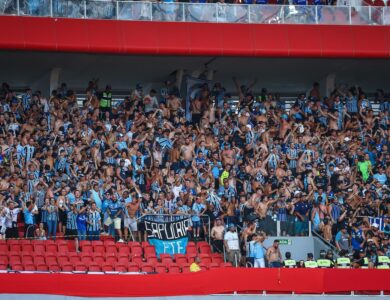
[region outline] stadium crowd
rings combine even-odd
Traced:
[[[230,105],[231,96],[219,82],[210,88],[206,83],[190,101],[191,120],[186,120],[185,104],[174,84],[167,81],[161,89],[144,92],[140,84],[122,101],[115,104],[110,84],[99,90],[98,81],[89,82],[82,107],[78,105],[75,93],[64,83],[47,98],[41,92],[28,89],[18,96],[7,83],[2,83],[0,114],[0,231],[2,238],[19,238],[18,223],[24,223],[24,237],[39,239],[54,239],[59,235],[80,240],[99,239],[100,235],[113,234],[120,243],[135,238],[140,241],[146,239],[143,217],[158,214],[192,214],[191,239],[210,238],[215,251],[223,251],[224,245],[230,262],[236,263],[240,256],[246,256],[254,266],[263,267],[265,257],[269,266],[279,266],[283,260],[276,244],[264,251],[262,244],[267,235],[276,235],[276,222],[280,221],[281,233],[286,236],[307,235],[310,227],[339,250],[342,257],[350,253],[359,262],[362,252],[369,261],[364,262],[378,264],[378,257],[389,256],[388,240],[389,236],[388,214],[390,194],[388,178],[390,170],[388,142],[390,101],[380,89],[375,98],[380,103],[379,114],[374,116],[372,104],[360,87],[336,88],[329,97],[322,97],[317,82],[308,94],[300,94],[289,110],[278,95],[270,93],[265,89],[257,96],[252,91],[255,82],[247,86],[241,85],[233,77],[239,98],[238,108]]]

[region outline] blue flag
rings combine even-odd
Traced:
[[[166,222],[161,220],[150,221],[152,220],[145,220],[145,227],[147,234],[149,243],[155,247],[157,257],[160,257],[160,254],[168,254],[172,255],[177,254],[185,254],[188,241],[188,229],[191,225],[191,220],[189,217],[181,218],[176,221],[170,221]]]

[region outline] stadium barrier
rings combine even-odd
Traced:
[[[71,274],[0,274],[0,293],[15,294],[42,294],[90,297],[131,297],[197,295],[202,295],[236,293],[250,293],[254,294],[266,292],[275,293],[317,294],[324,293],[364,292],[389,293],[390,287],[388,283],[390,279],[390,272],[383,270],[335,269],[265,269],[224,268],[194,273],[180,274],[116,275],[93,275]]]
[[[260,5],[208,3],[194,3],[134,1],[83,0],[4,0],[0,9],[0,14],[24,16],[32,16],[87,19],[105,19],[149,21],[190,22],[235,23],[268,24],[319,24],[342,25],[383,25],[390,24],[390,7],[360,6],[336,6],[290,5]]]

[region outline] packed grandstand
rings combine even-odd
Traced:
[[[2,83],[0,114],[0,190],[1,212],[0,269],[19,271],[100,271],[177,273],[235,266],[262,268],[266,267],[309,268],[389,268],[389,233],[388,214],[390,190],[388,184],[389,165],[388,134],[390,104],[388,96],[381,89],[370,99],[359,86],[338,87],[328,97],[322,96],[317,82],[307,94],[303,93],[288,107],[277,94],[264,89],[258,94],[254,93],[253,84],[246,86],[233,79],[237,90],[227,92],[221,83],[203,83],[185,100],[175,83],[167,81],[162,85],[146,91],[138,83],[125,98],[114,102],[112,88],[95,80],[88,82],[83,101],[64,83],[48,97],[40,92],[27,89],[22,93],[17,92],[7,83]],[[294,253],[281,254],[278,239],[273,239],[269,248],[263,244],[271,236],[306,236],[315,233],[329,246],[327,251],[307,254],[307,260],[294,261]],[[185,238],[184,251],[175,243],[176,250],[169,252],[154,240],[177,240]],[[233,106],[232,95],[236,95],[238,100]]]

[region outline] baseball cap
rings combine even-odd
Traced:
[[[379,228],[379,224],[375,223],[374,224],[373,222],[372,227]]]

